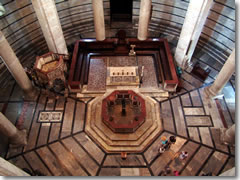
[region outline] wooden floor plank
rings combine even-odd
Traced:
[[[38,133],[40,125],[41,124],[37,122],[38,117],[39,113],[39,111],[44,109],[44,106],[46,101],[46,97],[45,95],[41,95],[39,99],[39,100],[35,114],[32,124],[31,131],[29,133],[28,139],[28,143],[26,147],[25,145],[24,151],[29,150],[35,147],[36,141],[37,141]]]
[[[187,93],[181,96],[182,105],[185,106],[192,106],[189,94]]]
[[[75,103],[76,102],[72,99],[68,98],[67,101],[65,110],[64,114],[63,123],[61,134],[61,138],[67,136],[71,134],[73,119],[73,115]]]
[[[61,164],[65,166],[65,167],[68,171],[69,172],[74,176],[85,176],[87,175],[75,159],[73,155],[66,150],[59,142],[55,142],[57,143],[54,143],[49,146],[57,157]]]
[[[127,155],[127,159],[125,160],[122,159],[120,154],[116,155],[108,155],[105,160],[103,166],[146,166],[146,163],[145,163],[143,158],[142,155],[130,155],[132,154]]]
[[[212,139],[210,134],[209,129],[208,127],[199,127],[200,134],[202,141],[202,143],[207,145],[213,147],[213,144]]]
[[[37,150],[37,151],[42,158],[43,160],[51,170],[53,172],[54,176],[68,176],[70,175],[58,161],[50,151],[47,147],[44,147]]]
[[[158,176],[159,173],[163,170],[164,170],[164,169],[169,162],[174,158],[175,154],[173,151],[169,150],[167,151],[166,151],[159,156],[154,162],[151,167],[150,167],[154,175],[154,176]]]
[[[186,125],[185,124],[183,113],[179,98],[175,98],[171,100],[173,109],[175,122],[177,131],[177,134],[187,137]]]
[[[148,163],[152,163],[151,162],[157,155],[159,155],[159,151],[158,151],[160,147],[161,143],[161,137],[165,136],[167,139],[173,134],[171,134],[164,132],[165,133],[161,133],[163,134],[157,138],[153,144],[151,144],[151,145],[146,151],[144,154],[145,157]]]
[[[172,112],[170,105],[170,102],[168,101],[161,103],[161,117],[163,121],[163,125],[164,129],[169,131],[171,132],[175,132],[173,121]]]
[[[65,139],[62,141],[65,145],[72,153],[76,158],[84,167],[92,176],[95,176],[97,171],[99,167],[98,166],[89,156],[77,143],[74,139],[70,137],[70,138]]]
[[[200,142],[199,134],[198,131],[197,127],[188,127],[188,130],[190,139],[194,140],[195,141]]]
[[[212,176],[214,176],[218,175],[218,173],[221,169],[228,157],[227,155],[219,152],[215,151],[208,161],[207,163],[202,170],[199,175],[201,176],[203,174],[212,173]]]
[[[61,124],[62,123],[52,123],[52,126],[50,131],[49,142],[51,142],[57,140],[59,135]],[[58,100],[57,98],[55,110],[61,110],[63,111],[64,109],[65,99],[64,97],[60,97]]]
[[[186,116],[185,119],[186,117],[187,126],[201,126],[199,127],[204,126],[210,126],[208,127],[212,126],[211,120],[209,116]]]
[[[202,103],[197,90],[195,90],[191,92],[190,93],[193,104],[193,106],[202,106]]]
[[[85,104],[81,102],[77,102],[75,116],[73,131],[73,133],[75,133],[83,130],[84,118],[86,105]]]
[[[188,152],[188,157],[186,159],[182,160],[179,159],[179,156],[178,156],[170,163],[169,167],[172,169],[180,172],[183,167],[188,163],[193,156],[195,152],[199,146],[199,145],[190,141],[190,143],[189,141],[186,145],[185,144],[179,152],[184,151]]]
[[[228,147],[227,145],[223,144],[222,143],[220,140],[220,129],[218,128],[210,128],[210,130],[212,134],[212,135],[216,148],[217,149],[228,153]]]
[[[151,169],[154,175],[157,176],[165,167],[168,163],[174,159],[178,152],[182,147],[186,140],[182,138],[176,137],[176,143],[171,145],[170,149],[161,154],[160,155],[153,163],[151,166]]]
[[[182,171],[181,176],[195,176],[196,174],[204,163],[208,158],[208,157],[212,151],[212,150],[206,147],[202,146],[193,158],[189,163],[186,168]]]
[[[101,168],[99,175],[100,176],[120,176],[121,174],[121,168],[120,167],[118,168]]]
[[[26,110],[26,111],[23,115],[23,127],[27,129],[28,131],[30,128],[31,122],[33,118],[34,110],[35,112],[36,102],[25,102],[28,103]]]
[[[27,160],[35,172],[36,170],[40,171],[43,174],[47,176],[51,176],[51,174],[48,168],[48,167],[45,166],[34,151],[31,151],[31,152],[24,154],[24,156]]]
[[[88,150],[88,151],[96,161],[100,164],[104,156],[104,154],[100,148],[99,150],[99,147],[93,143],[91,139],[89,139],[89,138],[85,133],[81,133],[79,134],[78,134],[74,136],[79,143],[87,150]]]
[[[189,116],[194,115],[205,115],[204,110],[203,108],[183,108],[185,116],[186,115],[191,115]]]

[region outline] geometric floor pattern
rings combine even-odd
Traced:
[[[87,111],[87,105],[95,97],[83,98],[77,98],[70,96],[66,98],[61,96],[55,100],[49,99],[41,92],[36,102],[25,102],[18,98],[14,94],[18,86],[14,85],[10,99],[0,99],[0,109],[10,120],[15,118],[16,122],[16,126],[20,128],[24,127],[28,129],[28,143],[26,147],[15,149],[9,147],[4,158],[21,168],[27,168],[31,170],[38,170],[46,175],[55,176],[67,175],[82,176],[158,176],[164,168],[168,166],[173,170],[179,171],[181,176],[201,176],[202,174],[211,172],[213,176],[217,175],[235,166],[235,153],[234,148],[220,144],[218,136],[219,134],[218,127],[230,127],[235,121],[234,117],[235,109],[232,105],[232,101],[226,96],[215,100],[210,103],[206,103],[203,99],[203,88],[207,84],[197,78],[184,71],[180,80],[183,88],[179,93],[171,94],[169,98],[165,99],[160,99],[153,96],[159,104],[161,111],[161,117],[163,124],[163,132],[154,139],[141,153],[128,153],[127,160],[122,160],[120,153],[107,153],[90,137],[85,132],[85,126]],[[52,122],[49,126],[45,126],[37,121],[39,113],[43,111],[62,111],[62,121],[56,123]],[[160,139],[163,135],[167,137],[172,135],[176,136],[177,140],[175,144],[171,146],[170,150],[159,155],[158,150],[160,143]],[[182,151],[187,151],[189,155],[186,160],[181,160],[175,155]],[[18,116],[14,117],[9,108],[18,109]],[[209,77],[208,83],[213,82],[213,78]],[[18,102],[21,106],[17,106]]]

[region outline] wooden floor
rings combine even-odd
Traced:
[[[14,83],[9,83],[9,88],[4,92],[0,91],[0,110],[19,128],[27,128],[29,133],[28,140],[28,145],[24,148],[14,149],[9,146],[2,150],[1,155],[7,160],[21,168],[27,168],[32,171],[38,170],[45,175],[56,176],[158,176],[165,167],[169,166],[172,171],[178,170],[181,176],[201,176],[202,174],[211,172],[213,177],[235,166],[235,149],[219,143],[219,127],[229,127],[234,123],[235,109],[235,95],[234,88],[229,84],[225,87],[231,89],[234,96],[229,95],[229,89],[224,97],[213,101],[210,103],[203,101],[203,87],[214,81],[210,76],[205,83],[185,71],[181,77],[182,91],[176,94],[173,94],[167,99],[154,98],[159,102],[164,129],[162,133],[148,145],[144,151],[140,153],[129,153],[126,160],[122,160],[119,153],[107,153],[90,137],[85,132],[85,123],[87,111],[87,105],[93,98],[77,98],[70,96],[66,98],[61,96],[56,100],[48,98],[41,92],[36,102],[24,102],[19,94],[19,87]],[[62,111],[63,115],[62,121],[57,123],[38,123],[39,112],[46,111]],[[159,155],[158,151],[161,136],[169,137],[174,134],[177,138],[176,144],[172,145],[170,150]],[[187,159],[181,160],[175,155],[182,151],[186,151],[190,154]]]

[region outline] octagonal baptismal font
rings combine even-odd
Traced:
[[[146,117],[146,113],[145,100],[140,96],[133,91],[132,90],[129,90],[125,91],[115,91],[112,93],[102,101],[102,119],[105,124],[114,132],[125,133],[131,133],[135,131],[140,125],[144,123]]]
[[[108,152],[141,152],[161,133],[163,129],[162,124],[160,117],[160,110],[159,103],[157,102],[149,96],[145,96],[137,91],[137,88],[136,91],[128,90],[115,90],[117,91],[110,90],[102,96],[99,96],[89,102],[87,112],[87,117],[86,121],[85,132],[91,137],[102,147]]]

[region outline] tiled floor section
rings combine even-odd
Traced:
[[[24,148],[15,149],[1,146],[1,155],[11,162],[21,168],[27,168],[31,170],[38,170],[47,175],[57,175],[102,176],[158,176],[167,165],[173,170],[179,171],[181,176],[200,176],[205,173],[212,172],[213,175],[217,175],[235,166],[235,149],[219,143],[219,127],[223,127],[223,121],[224,120],[229,128],[235,121],[234,117],[235,111],[235,97],[228,94],[219,100],[224,116],[223,120],[220,117],[218,108],[215,101],[209,104],[203,100],[202,92],[204,83],[185,71],[181,80],[183,88],[179,93],[173,94],[167,99],[159,101],[164,130],[142,153],[129,153],[126,160],[122,160],[120,154],[107,153],[90,137],[85,132],[85,124],[87,109],[87,104],[92,100],[86,101],[69,97],[66,98],[62,97],[53,101],[42,94],[39,95],[37,102],[23,102],[21,95],[16,93],[19,89],[15,83],[10,82],[8,90],[1,91],[0,96],[0,109],[14,124],[18,124],[20,119],[25,121],[21,125],[28,129],[29,134],[28,141],[28,145]],[[59,123],[51,123],[46,126],[37,122],[39,110],[63,110],[63,121]],[[160,138],[163,135],[168,137],[174,134],[177,138],[177,143],[171,146],[170,150],[162,154],[158,153]],[[186,160],[180,160],[176,154],[182,151],[186,151],[190,154]],[[198,117],[201,121],[197,121]]]

